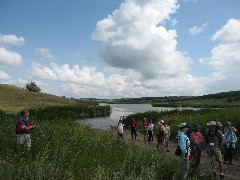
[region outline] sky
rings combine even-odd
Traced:
[[[72,98],[97,98],[101,99],[176,96],[198,96],[215,93],[240,90],[240,0],[70,0],[43,0],[39,1],[33,0],[0,0],[0,83],[14,85],[21,87],[32,81],[45,93]]]

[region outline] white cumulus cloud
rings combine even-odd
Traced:
[[[227,75],[226,76],[230,77],[233,76],[240,75],[240,55],[239,57],[240,51],[240,31],[239,33],[240,25],[240,20],[234,19],[230,19],[224,26],[213,35],[212,39],[215,40],[219,40],[220,44],[213,48],[211,52],[211,56],[210,63],[216,71],[224,72],[223,73]]]
[[[0,65],[11,66],[13,66],[21,64],[22,60],[22,58],[20,54],[12,51],[6,50],[5,48],[1,48],[0,46]]]
[[[50,51],[49,49],[45,48],[39,48],[35,50],[36,54],[42,59],[50,60],[54,60],[54,56]]]
[[[190,60],[191,59],[182,53],[176,50],[177,41],[176,40],[177,35],[175,30],[167,30],[162,24],[167,20],[171,21],[170,16],[171,14],[176,12],[179,7],[176,0],[164,0],[160,1],[156,0],[141,1],[133,0],[128,0],[121,4],[121,6],[105,19],[97,22],[96,28],[92,36],[94,40],[102,41],[103,43],[100,49],[100,55],[104,61],[106,63],[110,66],[123,69],[131,69],[141,73],[144,79],[148,79],[158,77],[160,78],[165,77],[176,76],[187,71]]]
[[[190,35],[194,35],[199,34],[199,33],[204,31],[207,27],[207,25],[209,24],[205,23],[199,27],[198,26],[194,26],[190,28],[189,27],[189,31]]]
[[[21,46],[25,44],[25,40],[22,36],[18,37],[15,35],[4,35],[0,34],[0,46],[9,45]]]
[[[7,72],[1,71],[0,72],[0,79],[4,80],[8,80],[11,79],[11,76],[6,73]]]

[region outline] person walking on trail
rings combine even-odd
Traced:
[[[122,139],[123,137],[123,129],[124,125],[120,119],[117,125],[118,134]]]
[[[26,146],[29,151],[31,148],[31,140],[30,133],[35,127],[29,120],[29,112],[26,110],[24,110],[20,112],[21,117],[18,119],[15,130],[16,131],[17,141],[17,145],[22,145]]]
[[[137,123],[135,119],[133,117],[131,123],[130,121],[131,130],[131,134],[132,140],[134,138],[136,141],[137,134],[136,130],[137,131],[136,129]],[[133,135],[134,135],[135,136],[133,136]]]
[[[219,165],[219,175],[220,179],[224,179],[223,168],[223,164],[222,155],[220,149],[222,145],[223,147],[224,142],[223,140],[223,136],[220,130],[217,129],[215,121],[209,121],[211,122],[207,123],[208,128],[206,131],[205,139],[207,144],[206,148],[207,152],[208,155],[211,160],[212,169],[213,171],[213,175],[216,176],[217,174],[215,166],[215,161],[217,161]]]
[[[162,147],[162,146],[164,142],[165,137],[165,133],[166,129],[164,125],[164,121],[162,120],[158,123],[157,130],[157,144],[156,146],[158,150],[163,148]]]
[[[200,131],[201,126],[199,124],[195,124],[194,126],[193,124],[193,130],[194,128],[193,132],[190,134],[191,148],[191,152],[194,162],[192,168],[193,172],[197,170],[199,166],[200,162],[202,147],[202,143],[204,142],[204,138],[201,132]]]
[[[235,144],[237,141],[237,137],[234,132],[234,129],[232,127],[228,127],[228,133],[227,131],[224,135],[224,164],[234,165],[233,162],[232,162],[235,151]]]
[[[165,145],[167,149],[167,152],[170,152],[169,147],[169,143],[170,133],[171,129],[170,131],[170,125],[169,127],[165,121],[164,124],[165,128],[164,139]]]
[[[179,129],[177,137],[178,137],[178,145],[181,151],[181,158],[182,158],[179,165],[178,170],[178,178],[182,180],[183,178],[183,180],[187,179],[187,176],[189,164],[189,158],[191,151],[190,144],[190,140],[186,134],[189,128],[189,126],[185,123],[187,122],[184,122],[178,125]]]
[[[148,132],[148,127],[149,123],[145,117],[142,123],[144,132],[143,131],[144,139],[145,140],[147,140]]]
[[[154,126],[151,120],[147,128],[148,132],[148,142],[153,141],[153,134]]]

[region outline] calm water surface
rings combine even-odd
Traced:
[[[121,115],[122,116],[126,116],[140,112],[145,112],[151,110],[159,111],[166,110],[171,110],[176,109],[176,108],[160,107],[152,107],[152,105],[148,104],[108,104],[102,103],[99,105],[110,105],[112,110],[111,114],[109,117],[93,118],[89,118],[77,120],[80,124],[82,124],[90,126],[93,128],[101,129],[105,130],[109,129],[111,125],[116,126]],[[182,109],[180,108],[178,108],[178,109]]]

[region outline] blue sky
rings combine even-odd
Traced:
[[[113,98],[182,95],[202,95],[212,93],[235,90],[240,90],[240,42],[240,2],[236,0],[123,0],[43,0],[39,1],[31,0],[1,0],[0,5],[0,83],[16,85],[23,88],[27,82],[34,81],[44,92],[61,96],[79,98]]]

